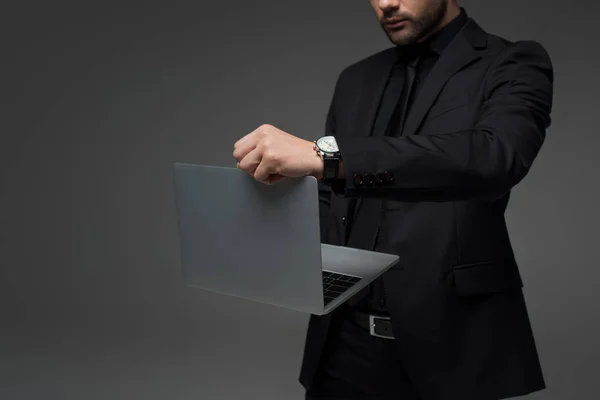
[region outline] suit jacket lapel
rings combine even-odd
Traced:
[[[396,59],[396,50],[393,48],[387,51],[379,62],[376,63],[367,71],[362,84],[358,108],[355,114],[355,125],[354,136],[367,136],[371,135],[375,119],[391,69]]]
[[[475,48],[485,44],[485,32],[476,24],[474,20],[470,19],[461,31],[446,48],[435,64],[417,95],[406,118],[403,134],[408,136],[417,132],[427,113],[448,81],[453,75],[480,58],[478,53]]]

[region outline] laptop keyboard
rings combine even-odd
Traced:
[[[323,280],[324,298],[325,306],[358,282],[360,282],[361,278],[327,271],[322,271]]]

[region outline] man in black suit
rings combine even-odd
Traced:
[[[261,182],[272,184],[285,177],[316,176],[320,182],[321,242],[398,254],[401,261],[368,288],[329,315],[310,317],[300,381],[306,388],[306,398],[385,398],[403,400],[481,400],[508,398],[543,389],[545,385],[522,291],[522,283],[503,217],[512,188],[525,177],[541,147],[550,121],[553,87],[553,70],[548,53],[535,41],[512,42],[484,32],[454,0],[370,0],[371,5],[394,47],[370,56],[344,69],[338,77],[326,122],[326,137],[311,143],[266,124],[236,142],[233,155],[239,167]]]

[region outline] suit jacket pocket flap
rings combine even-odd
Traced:
[[[522,280],[516,262],[512,261],[491,261],[471,264],[458,265],[453,268],[454,283],[456,291],[459,296],[465,296],[481,294],[486,294],[516,289],[523,287]]]

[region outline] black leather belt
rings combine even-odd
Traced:
[[[394,339],[392,330],[392,326],[390,317],[384,316],[379,316],[365,313],[357,310],[352,311],[354,321],[361,327],[369,332],[373,336],[388,339]]]

